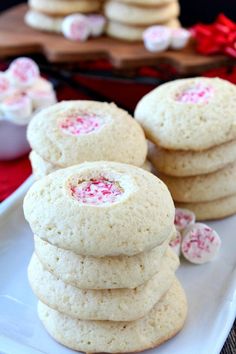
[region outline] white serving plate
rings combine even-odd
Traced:
[[[24,185],[0,206],[0,352],[6,354],[68,354],[74,352],[56,343],[46,332],[37,317],[36,308],[37,301],[28,284],[26,272],[28,263],[33,250],[33,240],[32,233],[23,216],[22,207],[22,200],[26,191],[32,182],[30,178]],[[148,354],[219,354],[236,316],[236,216],[220,221],[208,223],[217,230],[222,239],[222,246],[219,256],[214,262],[199,266],[183,262],[177,274],[186,291],[189,305],[189,312],[186,324],[181,333],[171,340],[160,347],[149,351]]]

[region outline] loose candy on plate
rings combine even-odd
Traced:
[[[33,110],[37,110],[45,108],[56,103],[57,101],[56,96],[51,83],[43,78],[39,78],[32,87],[27,90],[26,92],[27,96],[31,99],[33,108]]]
[[[195,220],[196,218],[194,213],[187,209],[176,208],[175,211],[175,219],[174,221],[176,229],[181,232],[189,226],[195,223]]]
[[[30,98],[25,95],[18,94],[13,96],[12,96],[2,101],[0,106],[6,120],[16,123],[20,125],[24,125],[28,123],[29,117],[31,116],[32,112],[32,104]]]
[[[79,14],[74,14],[66,17],[65,18],[62,23],[62,32],[65,37],[71,40],[81,42],[87,40],[90,34],[90,25],[88,19],[85,15]]]
[[[151,51],[152,52],[158,52],[165,51],[169,46],[171,42],[171,29],[165,26],[151,26],[144,31],[143,36],[144,44],[147,50]]]
[[[103,34],[105,27],[106,21],[105,17],[101,15],[96,15],[97,14],[93,15],[88,15],[87,18],[89,23],[90,29],[90,35],[93,37],[98,37]]]
[[[197,264],[202,264],[213,260],[216,256],[219,250],[221,245],[221,241],[219,236],[215,230],[204,224],[200,223],[195,223],[187,228],[184,232],[182,241],[181,250],[184,257],[191,262]]]
[[[172,49],[178,50],[184,48],[188,42],[191,36],[191,32],[183,28],[178,28],[176,29],[172,29],[172,33],[170,47]]]
[[[13,61],[9,67],[9,68],[6,73],[9,78],[9,79],[14,86],[18,88],[25,88],[30,86],[33,85],[40,75],[39,67],[38,66],[32,59],[24,57],[22,57]]]

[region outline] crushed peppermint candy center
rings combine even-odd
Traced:
[[[214,91],[212,87],[204,85],[205,84],[200,83],[195,86],[188,89],[182,92],[176,96],[176,100],[179,102],[184,103],[188,103],[192,104],[199,103],[208,103],[209,101],[213,96]]]
[[[84,114],[80,115],[73,115],[66,118],[60,125],[61,130],[65,133],[71,135],[85,135],[93,132],[101,128],[101,127],[104,123],[101,119],[101,118],[95,115],[89,114]]]
[[[175,218],[174,223],[177,229],[177,230],[181,231],[183,230],[195,222],[195,217],[194,213],[186,209],[175,208]]]
[[[81,203],[86,204],[92,205],[107,204],[115,203],[121,197],[124,192],[117,182],[109,180],[105,178],[100,178],[92,180],[88,181],[81,182],[78,186],[71,186],[71,192],[73,197]]]

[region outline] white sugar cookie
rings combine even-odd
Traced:
[[[49,15],[58,16],[65,16],[74,13],[86,13],[99,11],[101,6],[101,1],[97,0],[88,0],[90,1],[82,0],[75,0],[71,1],[65,0],[29,0],[29,7],[34,10],[38,12],[44,13]]]

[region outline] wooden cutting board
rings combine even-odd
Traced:
[[[15,7],[5,12],[0,15],[0,57],[4,57],[35,54],[43,54],[49,62],[56,63],[69,63],[75,65],[82,61],[102,59],[106,59],[111,63],[114,68],[123,70],[135,68],[142,66],[157,66],[164,63],[172,65],[180,74],[187,75],[191,75],[198,74],[205,70],[223,65],[230,65],[234,60],[222,55],[214,56],[204,56],[195,52],[194,43],[190,43],[183,51],[168,51],[157,54],[146,51],[142,43],[130,43],[109,38],[104,36],[96,39],[91,39],[83,43],[77,43],[67,40],[60,35],[42,32],[32,29],[24,24],[24,16],[27,10],[27,5],[23,4]]]

